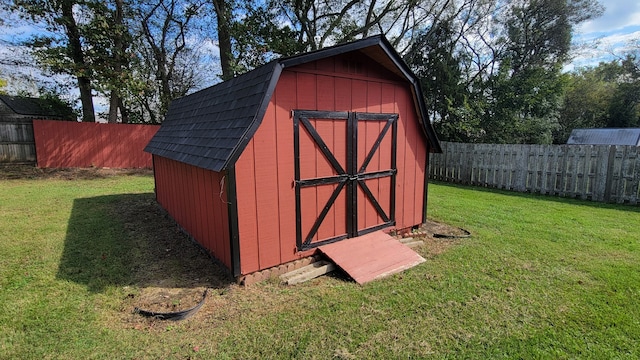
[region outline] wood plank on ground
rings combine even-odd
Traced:
[[[419,254],[389,235],[380,230],[365,235],[318,247],[320,251],[324,254],[358,283],[362,284],[406,270],[425,261]]]

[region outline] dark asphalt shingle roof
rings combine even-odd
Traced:
[[[424,102],[418,80],[387,41],[382,36],[375,36],[350,43],[291,57],[279,59],[235,78],[172,101],[165,119],[161,127],[145,148],[147,152],[199,167],[218,172],[233,165],[259,126],[283,68],[294,66],[353,51],[361,51],[410,82],[412,86],[415,104],[426,135],[429,139],[434,151],[440,152],[440,145],[433,129],[426,116]]]
[[[20,115],[62,117],[67,117],[72,112],[70,108],[56,104],[46,99],[20,96],[0,95],[0,101],[4,102],[13,112]]]
[[[146,147],[145,151],[175,160],[218,172],[227,167],[229,159],[245,135],[249,138],[252,134],[247,134],[258,116],[261,105],[265,101],[265,94],[277,62],[273,62],[245,74],[187,96],[172,101],[167,116],[161,127]]]

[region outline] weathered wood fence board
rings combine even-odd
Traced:
[[[462,184],[565,197],[586,199],[595,201],[640,204],[640,164],[639,147],[633,146],[587,145],[516,145],[494,144],[471,144],[442,142],[443,154],[430,154],[429,171],[431,179]]]
[[[160,127],[156,125],[113,124],[69,122],[65,121],[35,120],[33,122],[38,167],[51,168],[80,167],[140,168],[152,168],[152,156],[142,150]]]
[[[0,122],[0,162],[36,162],[36,155],[33,134],[33,129],[31,121],[18,121],[8,123]]]

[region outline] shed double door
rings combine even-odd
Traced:
[[[297,246],[300,251],[348,238],[362,235],[395,224],[395,203],[397,114],[385,114],[349,112],[294,111],[294,140]]]

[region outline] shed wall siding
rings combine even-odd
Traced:
[[[225,174],[203,169],[155,155],[153,157],[157,201],[189,235],[205,248],[218,260],[231,269],[231,257],[228,214],[228,205]]]
[[[337,57],[295,68],[284,69],[261,124],[236,164],[241,273],[246,274],[296,259],[310,252],[296,253],[296,227],[293,148],[294,148],[292,110],[350,111],[380,113],[399,113],[398,130],[396,196],[396,228],[404,228],[422,223],[426,150],[426,139],[418,123],[408,84],[397,81],[393,75],[374,65],[364,66],[362,61],[356,64],[348,59]],[[381,125],[377,122],[363,123],[357,129],[366,133],[365,142],[357,149],[360,163],[375,140]],[[381,218],[361,195],[357,221],[362,229],[381,222]],[[319,233],[342,232],[345,226],[338,206],[327,214]],[[319,188],[315,194],[306,194],[316,197],[317,209],[304,209],[319,214],[332,190]],[[382,179],[367,181],[373,192],[388,193],[389,180]],[[340,128],[325,129],[321,128],[322,136],[345,133]],[[340,152],[341,141],[333,138],[332,150]],[[389,162],[384,153],[371,161]],[[317,170],[327,162],[323,159],[315,159]],[[336,201],[344,201],[344,194]],[[386,206],[382,198],[381,206]]]

